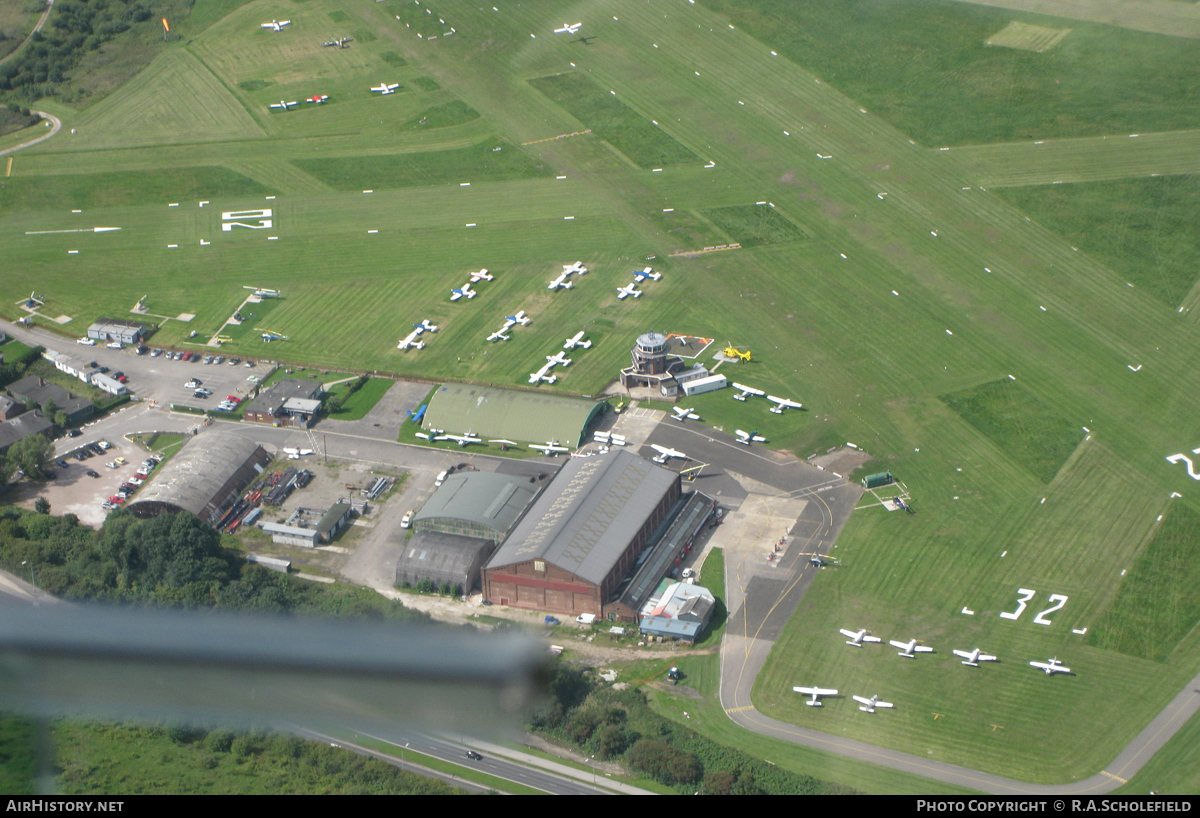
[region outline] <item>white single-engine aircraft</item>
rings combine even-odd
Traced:
[[[701,417],[695,414],[693,409],[689,408],[674,407],[672,410],[673,414],[672,419],[677,421],[692,420],[700,421]]]
[[[482,268],[478,271],[469,273],[471,283],[477,282],[481,280],[491,281],[494,279],[494,275],[489,273],[487,268]]]
[[[291,24],[290,20],[281,21],[273,20],[270,22],[261,24],[260,28],[269,29],[277,32],[282,31],[283,28]]]
[[[1070,674],[1070,668],[1066,667],[1056,658],[1052,658],[1045,662],[1030,661],[1029,665],[1044,671],[1047,675],[1051,675],[1058,673]]]
[[[851,696],[854,700],[860,702],[862,706],[859,707],[860,711],[870,713],[874,713],[876,708],[890,708],[894,707],[893,703],[880,701],[878,695],[874,695],[869,699],[858,696]]]
[[[526,315],[524,310],[520,310],[514,315],[506,316],[504,329],[507,329],[515,325],[519,324],[523,326],[528,325],[532,320]]]
[[[313,455],[314,450],[306,448],[298,448],[284,447],[282,451],[292,459],[296,459],[302,456]]]
[[[384,95],[393,94],[401,85],[397,83],[389,84],[385,83],[381,83],[380,86],[370,88],[369,91],[380,93]]]
[[[660,280],[662,276],[660,273],[653,272],[651,267],[646,267],[642,270],[633,272],[632,274],[635,282],[639,283],[647,279],[655,281]]]
[[[504,329],[501,329],[488,336],[486,340],[490,342],[499,340],[502,341],[506,341],[510,340],[511,336],[504,334]]]
[[[541,451],[545,455],[550,456],[569,451],[567,447],[560,446],[554,441],[549,441],[545,444],[529,444],[529,448]]]
[[[735,432],[737,438],[737,442],[748,446],[753,442],[765,443],[766,439],[763,437],[758,435],[756,431],[748,432],[738,429]]]
[[[546,357],[547,362],[553,365],[569,366],[573,360],[566,357],[563,351],[558,351],[555,355]]]
[[[473,435],[469,432],[462,435],[455,435],[449,434],[442,436],[446,439],[455,441],[460,447],[465,447],[473,443],[482,443],[482,439]]]
[[[655,444],[651,444],[651,448],[658,452],[658,455],[652,458],[653,462],[661,464],[672,458],[680,458],[686,460],[690,459],[685,453],[666,447]]]
[[[573,24],[564,23],[562,27],[554,30],[554,33],[564,33],[575,34],[580,28],[582,24],[581,21]]]
[[[292,101],[288,102],[281,99],[278,103],[269,104],[269,108],[274,109],[288,110],[298,104],[296,101]]]
[[[427,319],[423,319],[418,325],[414,325],[414,328],[419,328],[421,332],[429,332],[436,333],[438,330],[438,326],[433,324]]]
[[[322,43],[322,47],[333,47],[346,48],[348,43],[353,40],[351,37],[344,37]]]
[[[731,385],[736,389],[740,390],[740,394],[733,396],[735,400],[744,401],[750,396],[761,396],[766,395],[764,391],[735,382]]]
[[[588,268],[579,261],[576,261],[569,265],[562,265],[563,272],[568,275],[575,274],[583,275],[588,272]]]
[[[838,691],[835,689],[825,689],[814,687],[795,686],[792,690],[812,698],[804,703],[809,706],[819,707],[823,706],[823,702],[819,701],[819,697],[837,695]]]
[[[630,284],[617,290],[618,294],[617,296],[618,300],[622,300],[626,297],[631,295],[635,298],[639,298],[642,293],[642,291],[636,289],[635,283],[631,282]]]
[[[856,631],[852,631],[845,629],[840,629],[840,633],[851,638],[846,644],[861,648],[864,643],[877,643],[882,641],[881,638],[869,635],[866,629]]]
[[[583,348],[590,348],[592,344],[592,340],[583,340],[585,335],[585,331],[580,331],[565,341],[563,349],[568,350],[578,347]]]
[[[560,289],[570,289],[573,287],[573,283],[568,281],[569,273],[564,272],[550,282],[548,289],[553,290]]]
[[[802,409],[802,404],[791,400],[770,395],[767,395],[768,400],[777,404],[776,406],[770,408],[769,411],[776,414],[783,414],[785,410],[789,408],[794,409]]]
[[[932,653],[934,648],[917,644],[918,640],[914,639],[906,643],[890,639],[889,644],[902,650],[896,655],[906,658],[915,658],[915,653]]]
[[[461,288],[451,290],[450,301],[456,301],[464,297],[468,299],[472,299],[479,293],[476,291],[471,289],[469,282]]]
[[[970,652],[954,649],[952,652],[956,655],[963,658],[962,664],[973,667],[979,667],[979,662],[986,661],[997,661],[997,657],[993,655],[983,654],[980,648],[976,648]]]
[[[323,103],[329,99],[329,95],[317,95],[315,94],[311,97],[306,99],[305,101],[310,103],[319,104]]]

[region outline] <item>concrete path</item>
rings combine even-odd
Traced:
[[[52,126],[50,131],[36,138],[29,140],[11,148],[0,151],[0,156],[4,156],[34,145],[51,138],[59,132],[62,126],[62,122],[55,116],[45,112],[39,111],[32,111],[50,122]]]

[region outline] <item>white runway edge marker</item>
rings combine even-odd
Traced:
[[[373,190],[363,190],[362,192],[365,194],[370,194],[374,192]]]
[[[279,237],[275,236],[271,236],[266,239],[269,241],[277,241]]]
[[[82,213],[82,210],[75,209],[77,210],[75,210],[70,211],[74,214],[77,214]]]
[[[273,196],[268,196],[264,198],[267,200],[272,200],[276,199],[276,196],[272,195]]]
[[[953,336],[953,332],[951,330],[947,329],[945,330],[946,334]]]
[[[557,180],[563,180],[567,178],[565,175],[561,175],[556,177]]]
[[[573,216],[566,216],[565,215],[564,220],[574,220],[575,217]]]
[[[70,250],[69,249],[68,254],[77,254],[80,252],[77,250]]]
[[[1010,374],[1008,376],[1009,380],[1016,381],[1016,377]]]
[[[477,224],[475,223],[468,223],[464,226],[468,228],[473,228],[477,226]]]
[[[376,234],[380,231],[376,230],[368,230],[367,233],[370,234]]]
[[[170,244],[166,246],[169,249],[177,249],[179,245],[175,244]]]
[[[961,610],[961,613],[965,615],[970,615],[968,616],[974,615],[974,611],[971,610],[964,606]]]
[[[467,182],[468,183],[460,183],[460,187],[466,187],[471,186],[471,183]]]
[[[198,206],[202,209],[205,205],[211,203],[207,200],[201,200],[203,201],[199,201]]]
[[[663,212],[674,212],[674,208],[667,208],[662,211]]]

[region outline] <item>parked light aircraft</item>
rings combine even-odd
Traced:
[[[274,340],[287,340],[287,336],[271,331],[263,331],[261,335],[263,341],[268,343]]]
[[[768,400],[777,404],[776,406],[770,408],[769,411],[776,414],[783,414],[786,409],[801,409],[803,404],[791,400],[770,395],[767,395]]]
[[[554,30],[554,33],[564,33],[575,34],[580,28],[582,24],[581,21],[573,24],[564,23],[562,27]]]
[[[467,432],[466,434],[460,435],[447,434],[443,436],[446,439],[455,441],[460,447],[465,447],[473,443],[482,443],[482,439],[471,434],[471,432]]]
[[[507,451],[509,447],[519,448],[519,444],[513,441],[505,439],[495,439],[487,441],[490,443],[500,444],[502,451]]]
[[[317,104],[321,104],[329,99],[328,95],[317,95],[315,94],[311,97],[306,99],[306,102]]]
[[[907,658],[915,658],[915,653],[932,653],[934,648],[917,644],[917,640],[914,639],[906,643],[890,639],[889,644],[902,650],[897,655]]]
[[[823,706],[823,702],[819,701],[819,697],[837,695],[838,691],[835,689],[825,689],[814,687],[809,687],[795,686],[792,690],[812,698],[804,703],[809,706],[819,707]]]
[[[635,298],[639,298],[642,293],[642,291],[636,289],[635,283],[631,282],[630,284],[617,290],[618,294],[617,296],[618,300],[622,300],[626,297],[631,295]]]
[[[451,290],[451,301],[456,301],[464,297],[468,299],[472,299],[478,294],[477,291],[472,290],[469,282],[461,288]]]
[[[997,661],[997,657],[995,656],[982,653],[981,649],[977,648],[969,652],[955,649],[951,652],[965,660],[961,664],[973,667],[979,667],[978,663],[982,661]]]
[[[740,394],[733,396],[735,400],[744,401],[746,400],[748,396],[761,396],[766,395],[764,391],[735,382],[734,381],[733,387],[740,390]]]
[[[692,408],[673,407],[672,410],[673,414],[672,419],[682,422],[685,420],[701,420],[700,416],[694,413]]]
[[[269,29],[277,32],[282,31],[283,28],[291,24],[290,20],[281,21],[273,20],[270,22],[261,24],[260,28]]]
[[[658,452],[658,455],[652,458],[653,462],[661,464],[672,458],[680,458],[686,460],[690,459],[686,454],[671,448],[666,447],[655,444],[651,444],[651,448]]]
[[[269,104],[269,108],[274,109],[288,110],[298,104],[296,101],[287,102],[281,99],[278,103]]]
[[[499,340],[502,341],[506,341],[510,340],[510,336],[504,334],[504,330],[501,329],[489,335],[486,340],[490,342]]]
[[[893,703],[880,701],[878,695],[874,695],[869,699],[858,696],[851,696],[854,700],[860,702],[863,706],[859,707],[860,711],[870,713],[874,713],[876,708],[890,708],[894,707]]]
[[[584,331],[580,331],[565,341],[563,349],[568,350],[578,347],[583,348],[590,348],[592,344],[592,340],[583,340],[585,333]]]
[[[343,37],[334,40],[322,43],[322,46],[327,47],[333,47],[346,48],[348,43],[353,39],[350,37]]]
[[[434,333],[438,332],[438,326],[431,324],[428,319],[423,319],[418,325],[414,325],[414,328],[418,328],[422,332],[428,331]]]
[[[548,456],[553,456],[557,454],[569,451],[567,447],[557,445],[555,441],[549,441],[545,444],[529,444],[529,448],[541,451]]]
[[[415,330],[398,343],[398,349],[405,350],[412,348],[419,350],[424,348],[424,341],[417,340],[422,331]]]
[[[547,362],[553,365],[557,365],[568,366],[572,363],[572,359],[566,358],[563,351],[558,351],[555,355],[546,357]]]
[[[524,310],[520,310],[515,315],[505,316],[505,329],[506,329],[517,324],[524,326],[529,324],[532,320],[526,315]]]
[[[855,631],[840,629],[840,633],[851,638],[846,644],[858,647],[862,647],[863,643],[877,643],[882,641],[881,638],[869,635],[866,629]]]
[[[1042,670],[1048,675],[1052,675],[1058,673],[1070,674],[1070,668],[1066,667],[1056,658],[1052,658],[1045,662],[1030,661],[1029,665]]]
[[[760,442],[765,443],[766,439],[763,437],[758,435],[756,431],[748,433],[742,430],[738,429],[735,431],[737,438],[737,442],[749,446],[753,442]]]
[[[562,265],[563,272],[568,275],[575,274],[583,275],[588,272],[588,268],[579,261],[576,261],[569,265]]]
[[[545,382],[549,384],[555,383],[557,379],[556,375],[548,374],[555,364],[549,361],[536,372],[530,374],[528,383],[535,385],[541,382]]]
[[[478,271],[469,273],[471,283],[477,282],[481,280],[491,281],[494,279],[494,275],[489,273],[487,268],[483,268]]]
[[[393,94],[401,85],[397,83],[389,84],[385,83],[381,83],[380,86],[370,88],[369,91],[376,92],[386,95]]]
[[[660,280],[662,276],[660,273],[653,272],[651,267],[646,267],[640,271],[634,271],[632,274],[635,282],[639,283],[647,279],[655,281]]]
[[[573,287],[573,283],[569,282],[568,280],[569,273],[563,272],[549,284],[548,289],[553,290],[561,288],[562,289],[569,289]]]

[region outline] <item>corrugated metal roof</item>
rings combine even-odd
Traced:
[[[600,584],[651,513],[678,480],[677,474],[628,452],[618,451],[586,458],[574,458],[564,466],[488,564],[489,569],[540,559],[596,584]]]
[[[235,433],[218,431],[198,435],[190,439],[153,477],[150,483],[141,490],[131,508],[147,503],[166,503],[200,516],[206,506],[236,472],[251,460],[260,446]]]
[[[463,472],[449,476],[414,517],[414,527],[425,521],[453,520],[471,523],[495,532],[494,540],[501,541],[538,491],[538,486],[525,477],[484,472]]]
[[[486,438],[542,443],[552,440],[560,444],[575,447],[581,445],[588,424],[594,416],[603,411],[606,403],[542,392],[504,389],[452,382],[438,389],[431,400],[422,423],[424,429],[436,428],[455,433],[469,431]]]

